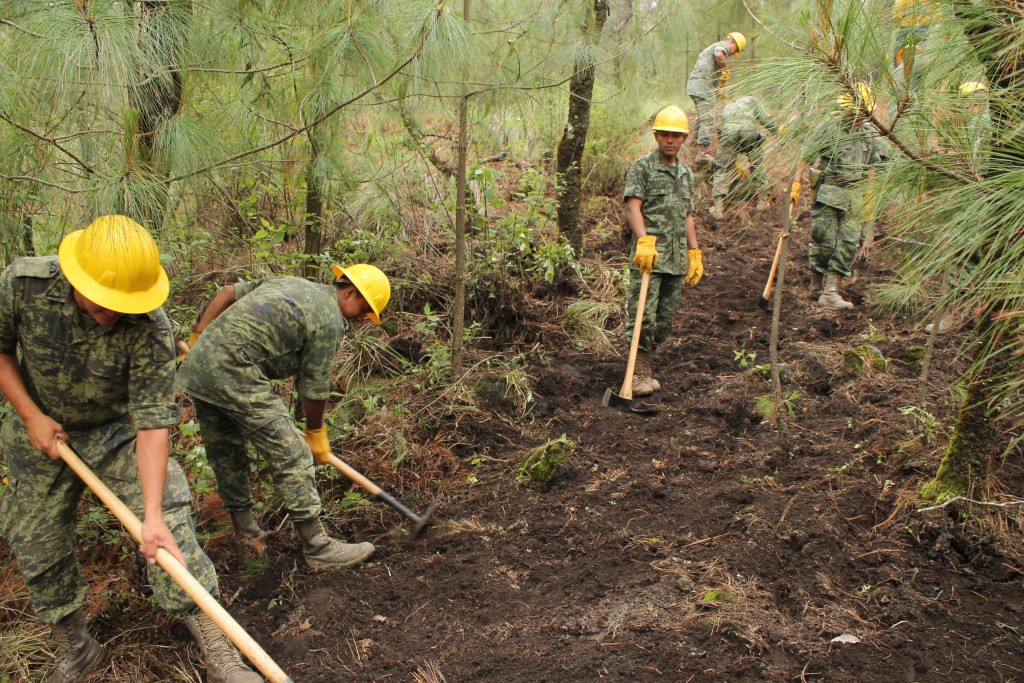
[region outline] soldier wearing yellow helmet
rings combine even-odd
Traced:
[[[656,115],[652,127],[657,149],[632,163],[625,176],[624,199],[628,224],[633,237],[630,287],[627,296],[627,339],[631,339],[639,298],[642,273],[650,273],[649,291],[646,301],[633,382],[633,396],[647,396],[661,389],[661,384],[653,377],[652,360],[655,350],[668,338],[685,284],[696,285],[703,275],[702,255],[697,242],[692,195],[693,173],[680,159],[679,153],[689,133],[689,123],[684,111],[673,105],[663,109]]]
[[[315,570],[351,567],[367,559],[375,551],[371,543],[345,543],[328,536],[320,523],[321,503],[314,481],[314,463],[327,463],[332,450],[322,416],[331,390],[332,364],[344,336],[352,324],[367,319],[378,325],[391,293],[388,277],[373,265],[357,264],[347,267],[333,265],[334,285],[316,284],[297,277],[275,277],[223,286],[203,312],[193,329],[192,346],[179,369],[179,386],[193,399],[208,459],[216,475],[217,487],[238,536],[257,539],[265,535],[252,513],[253,500],[249,481],[250,459],[247,444],[266,460],[301,541],[306,563]],[[306,422],[303,432],[296,426],[283,400],[272,390],[271,381],[295,376]]]
[[[15,409],[0,428],[0,451],[10,467],[9,486],[0,505],[0,529],[18,560],[37,618],[49,625],[58,644],[54,668],[48,680],[55,683],[75,681],[102,666],[106,649],[89,634],[84,609],[89,588],[75,555],[75,513],[85,485],[68,473],[59,458],[57,442],[64,441],[78,452],[96,474],[142,521],[142,550],[152,566],[159,547],[173,554],[211,594],[217,595],[216,570],[195,539],[187,481],[179,465],[169,457],[169,428],[177,424],[179,414],[174,394],[174,356],[171,326],[161,307],[170,290],[155,241],[144,228],[125,216],[104,216],[63,238],[56,257],[22,258],[14,261],[0,276],[0,390]],[[148,575],[156,601],[166,610],[181,613],[205,656],[210,683],[262,683],[215,624],[163,570]]]
[[[696,141],[697,153],[694,161],[699,166],[715,161],[708,152],[715,127],[715,109],[718,88],[730,78],[731,72],[726,58],[742,53],[747,44],[747,38],[740,32],[731,32],[723,39],[705,48],[699,55],[687,81],[687,94],[693,100],[696,110]]]

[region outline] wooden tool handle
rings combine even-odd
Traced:
[[[373,482],[332,453],[328,457],[330,464],[340,471],[349,479],[368,491],[372,496],[379,496],[381,492],[380,487],[376,486]]]
[[[633,376],[635,368],[635,364],[639,343],[647,296],[650,278],[650,271],[645,271],[642,275],[641,286],[637,306],[634,328],[628,357],[625,377],[619,394],[621,398],[629,400],[633,399]]]
[[[179,340],[176,344],[177,349],[183,354],[187,354],[190,352],[190,348],[186,342]]]
[[[163,548],[158,548],[155,560],[189,596],[222,630],[225,634],[238,648],[272,683],[293,683],[291,678],[286,675],[269,656],[230,615],[219,603],[172,554]],[[142,542],[142,524],[137,517],[89,468],[66,443],[57,441],[57,452],[67,464],[111,511],[136,541]]]
[[[787,233],[784,228],[780,233],[775,253],[766,285],[763,291],[763,299],[767,300],[771,294],[772,289],[780,258],[784,239]]]

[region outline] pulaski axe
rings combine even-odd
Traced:
[[[615,393],[611,387],[607,388],[602,400],[602,405],[626,412],[641,414],[655,414],[660,411],[656,408],[646,405],[635,405],[633,398],[633,379],[635,366],[650,279],[650,271],[643,272],[634,327],[624,380],[619,393]]]

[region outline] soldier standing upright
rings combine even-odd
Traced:
[[[713,157],[708,153],[715,127],[715,109],[717,98],[717,89],[728,80],[731,74],[727,60],[729,56],[742,53],[747,43],[745,36],[738,32],[731,32],[723,39],[705,48],[699,55],[687,81],[687,93],[694,103],[696,110],[696,152],[695,163],[699,166],[714,162]]]
[[[724,215],[724,201],[738,174],[736,165],[742,154],[746,156],[749,164],[745,172],[750,175],[758,198],[757,211],[767,208],[765,181],[760,176],[761,149],[764,139],[763,129],[774,135],[778,130],[778,124],[755,96],[744,96],[723,106],[712,191],[714,205],[709,214],[716,219],[722,219]]]
[[[218,490],[239,537],[258,538],[266,534],[255,520],[249,475],[251,460],[246,443],[267,461],[290,518],[300,536],[307,565],[316,570],[351,567],[367,559],[375,549],[371,543],[346,544],[327,535],[320,522],[321,501],[314,482],[314,462],[326,463],[331,451],[323,416],[330,392],[332,363],[350,323],[369,318],[377,325],[391,295],[388,278],[373,265],[359,264],[346,268],[332,266],[336,279],[332,285],[321,285],[288,275],[224,286],[205,309],[193,330],[192,348],[179,369],[179,383],[194,403],[207,456],[215,474]],[[298,430],[282,398],[275,393],[270,381],[297,376],[296,387],[306,420],[304,433]]]
[[[158,547],[172,553],[212,595],[218,592],[215,567],[196,542],[191,515],[191,498],[183,471],[169,456],[169,428],[177,424],[178,408],[174,398],[174,351],[170,324],[161,307],[170,290],[155,241],[144,228],[125,216],[104,216],[61,240],[58,257],[36,257],[16,259],[0,277],[0,390],[15,409],[0,429],[0,448],[10,468],[10,485],[0,505],[0,529],[16,557],[37,617],[50,626],[58,647],[49,683],[71,683],[100,666],[106,651],[88,632],[84,609],[89,588],[75,556],[75,512],[85,486],[58,456],[57,441],[68,442],[92,470],[142,521],[142,551],[148,558],[154,597],[165,610],[180,614],[202,650],[210,683],[262,683],[263,679],[247,667],[221,630],[161,568],[153,566]]]
[[[648,295],[645,307],[633,384],[633,396],[647,396],[661,389],[661,383],[653,377],[652,360],[655,351],[669,336],[685,283],[696,286],[703,274],[702,254],[697,242],[692,195],[693,173],[679,158],[679,151],[685,142],[689,129],[687,117],[678,106],[669,106],[658,113],[652,126],[658,149],[632,163],[626,174],[624,191],[627,219],[633,238],[630,286],[628,293],[626,339],[632,337],[643,271],[651,274]]]

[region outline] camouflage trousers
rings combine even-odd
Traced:
[[[0,447],[10,467],[10,485],[0,504],[0,532],[7,539],[27,587],[36,616],[45,624],[55,624],[86,604],[88,585],[75,554],[76,513],[85,485],[61,460],[52,460],[32,446],[22,421],[13,414],[6,419],[0,432]],[[143,500],[136,459],[134,427],[127,421],[80,432],[69,430],[69,444],[97,476],[141,519],[143,515]],[[174,459],[168,462],[163,502],[163,517],[174,537],[190,571],[211,594],[218,595],[217,578],[213,564],[197,543],[191,511],[192,500],[185,475]],[[193,612],[196,605],[161,567],[147,564],[149,582],[158,603],[169,612]]]
[[[639,349],[645,352],[653,352],[669,337],[681,299],[685,284],[682,275],[671,275],[654,272],[651,276],[641,329]],[[638,269],[630,268],[631,279],[627,301],[626,341],[631,343],[641,284],[641,275]]]
[[[808,252],[808,259],[811,270],[823,274],[831,272],[844,277],[851,276],[851,269],[863,236],[862,223],[853,219],[851,213],[815,201],[811,208],[811,223],[813,243]]]
[[[208,461],[215,473],[217,488],[227,511],[250,509],[253,504],[249,474],[252,462],[247,443],[267,462],[276,487],[293,521],[304,521],[319,517],[321,502],[315,484],[312,453],[281,400],[275,400],[280,409],[272,411],[239,411],[212,404],[193,397]],[[249,405],[243,399],[238,405]],[[267,401],[261,401],[264,406],[269,407]]]
[[[720,136],[715,158],[712,191],[712,197],[725,197],[739,177],[735,165],[741,154],[747,155],[750,165],[750,175],[745,181],[745,186],[751,188],[752,193],[764,192],[765,180],[761,169],[760,156],[762,137],[759,133],[743,133]]]
[[[711,145],[712,141],[713,133],[716,127],[715,122],[716,95],[712,92],[708,98],[699,97],[691,95],[696,111],[696,115],[694,123],[696,128],[695,135],[695,145]]]

